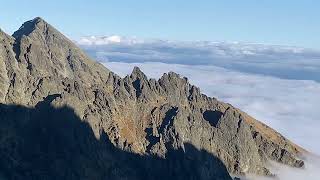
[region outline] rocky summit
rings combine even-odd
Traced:
[[[165,73],[159,80],[149,79],[138,67],[134,68],[131,74],[122,78],[90,58],[71,41],[42,19],[36,18],[23,24],[11,37],[0,30],[0,175],[0,179],[128,179],[174,179],[227,180],[249,174],[276,176],[269,168],[269,162],[273,161],[297,168],[305,166],[300,156],[307,151],[292,143],[274,130],[233,106],[202,94],[199,88],[189,84],[188,79],[173,72]]]

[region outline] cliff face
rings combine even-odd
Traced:
[[[147,174],[149,178],[198,179],[230,179],[229,173],[235,175],[243,175],[249,173],[264,175],[272,175],[268,168],[268,160],[272,160],[295,167],[303,167],[305,163],[297,158],[304,150],[291,142],[272,129],[229,104],[224,103],[200,93],[199,88],[189,84],[188,80],[172,72],[163,75],[159,80],[149,79],[138,68],[134,68],[131,75],[121,78],[101,65],[91,60],[69,40],[41,18],[37,18],[27,22],[11,37],[0,31],[0,104],[0,120],[3,128],[0,129],[0,156],[7,161],[2,161],[3,176],[9,178],[16,174],[18,178],[29,177],[49,177],[54,174],[58,177],[97,179],[112,177],[122,179],[138,179]],[[71,158],[70,167],[60,172],[62,159],[72,154],[69,150],[79,154],[79,158]],[[24,152],[20,148],[34,146],[38,147],[33,154],[31,148]],[[72,126],[70,119],[83,125]],[[69,112],[65,117],[55,114]],[[49,132],[53,132],[55,138],[51,138]],[[70,129],[75,129],[71,134],[67,133]],[[57,132],[52,129],[62,127]],[[57,121],[60,125],[50,124]],[[82,126],[90,129],[82,130]],[[89,134],[87,138],[82,133]],[[37,136],[44,136],[40,140]],[[30,142],[27,146],[24,142]]]

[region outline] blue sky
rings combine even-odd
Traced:
[[[159,1],[141,0],[137,1],[133,0],[122,1],[118,0],[93,0],[89,1],[81,0],[77,1],[73,0],[57,0],[53,1],[27,0],[7,0],[1,2],[0,11],[0,27],[10,34],[14,31],[25,21],[37,16],[41,16],[68,36],[72,38],[77,38],[88,35],[107,35],[116,34],[126,36],[135,36],[143,38],[154,38],[178,40],[206,40],[229,41],[256,42],[261,43],[291,45],[315,48],[320,49],[320,23],[319,19],[320,15],[320,1],[313,0],[247,0],[239,1],[225,0],[221,1],[211,0],[193,0],[188,1],[184,0],[163,0]]]

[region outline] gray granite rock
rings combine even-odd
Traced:
[[[100,143],[93,145],[100,147],[104,138],[119,150],[143,157],[153,157],[171,161],[166,165],[174,165],[176,170],[169,173],[167,177],[186,178],[181,172],[194,170],[188,174],[189,179],[231,179],[228,173],[235,175],[244,175],[248,173],[263,175],[273,175],[267,167],[269,159],[294,167],[302,167],[305,163],[298,157],[306,151],[291,142],[269,127],[256,120],[235,107],[202,94],[199,88],[189,84],[188,80],[173,72],[166,73],[158,80],[148,78],[139,68],[135,67],[131,75],[121,78],[100,64],[92,60],[70,41],[53,27],[40,18],[36,18],[23,24],[21,28],[11,37],[0,31],[0,103],[4,105],[15,104],[30,108],[28,112],[39,111],[38,105],[46,99],[54,97],[49,103],[50,107],[60,109],[65,107],[72,108],[74,115],[82,122],[88,124],[95,138]],[[114,162],[118,160],[104,154],[109,151],[104,148],[98,149],[98,155],[93,149],[91,155],[95,161],[88,161],[92,163],[99,162],[102,166],[96,170],[90,170],[98,176],[88,176],[89,179],[97,179],[110,176],[101,172],[107,165],[102,160]],[[147,165],[131,166],[124,165],[124,169],[119,170],[116,166],[110,165],[109,169],[117,171],[120,177],[132,179],[139,179],[142,175],[141,171],[149,171]],[[6,142],[1,144],[0,154],[13,142],[4,140],[6,131],[1,130],[0,142]],[[181,162],[172,157],[172,152],[183,154]],[[167,170],[162,161],[156,165],[159,170]],[[149,162],[129,155],[133,162]],[[13,152],[11,163],[21,155],[13,153],[14,149],[8,149]],[[31,121],[27,112],[20,120]],[[59,163],[55,162],[46,172],[58,167]],[[152,169],[150,176],[159,176],[158,172]],[[197,166],[191,167],[189,162],[194,162]],[[0,117],[0,121],[4,121],[5,117]],[[84,153],[91,152],[85,148]],[[210,156],[214,157],[219,160],[213,160]],[[61,117],[68,121],[68,117]],[[37,175],[42,172],[33,172]]]

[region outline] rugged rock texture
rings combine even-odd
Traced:
[[[36,18],[27,22],[11,37],[0,31],[0,104],[0,139],[1,175],[10,179],[32,178],[37,179],[62,179],[139,179],[143,178],[154,179],[231,179],[230,175],[243,175],[250,173],[265,175],[273,175],[268,169],[268,160],[272,160],[295,167],[303,167],[305,163],[297,158],[305,151],[265,125],[232,106],[201,94],[199,88],[189,84],[187,79],[172,72],[165,74],[158,80],[149,79],[136,67],[130,76],[121,78],[101,65],[91,60],[69,40],[41,18]]]

